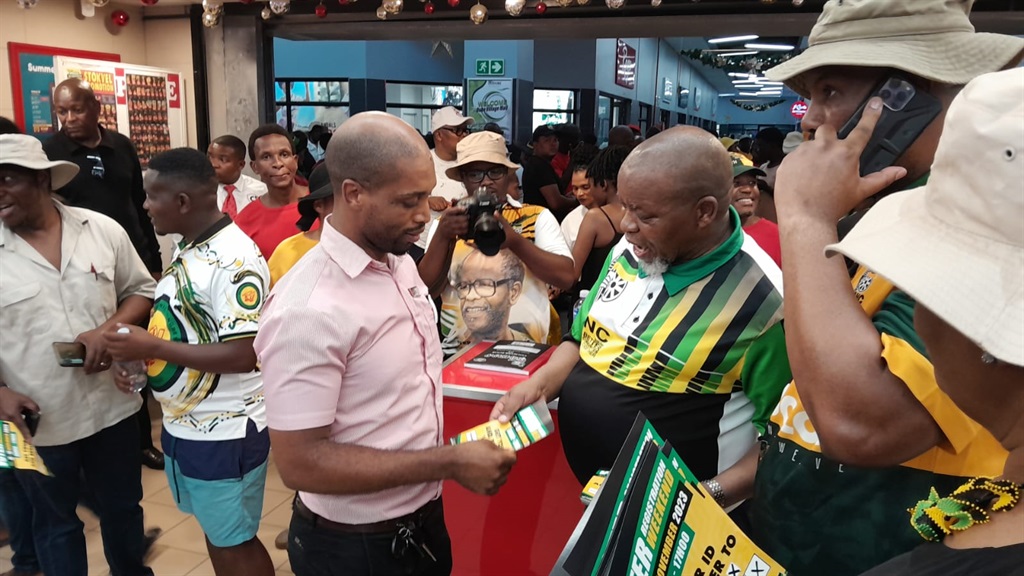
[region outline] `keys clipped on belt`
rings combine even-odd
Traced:
[[[438,561],[426,543],[423,533],[413,522],[404,522],[399,524],[399,529],[394,538],[392,545],[392,552],[395,557],[402,558],[413,551],[423,558],[429,557],[434,562]]]

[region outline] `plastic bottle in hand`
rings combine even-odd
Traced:
[[[127,372],[132,393],[137,393],[142,391],[146,386],[148,382],[147,363],[139,359],[134,361],[116,362],[113,363],[112,369]],[[131,331],[126,327],[121,327],[116,332],[120,334],[127,334]]]
[[[575,322],[576,317],[581,309],[583,304],[585,300],[589,294],[589,290],[581,290],[579,294],[579,298],[573,306],[571,322]]]

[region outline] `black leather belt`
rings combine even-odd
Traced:
[[[397,532],[401,524],[412,522],[421,525],[424,518],[442,506],[441,498],[434,499],[412,513],[398,518],[367,524],[346,524],[332,521],[316,514],[303,503],[300,497],[296,494],[293,501],[293,510],[296,515],[312,523],[315,528],[321,528],[328,531],[352,534],[376,534]]]

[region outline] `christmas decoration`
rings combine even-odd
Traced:
[[[578,5],[583,6],[588,5],[590,2],[590,0],[577,0]]]
[[[215,14],[220,14],[223,10],[223,3],[219,0],[203,0],[202,4],[205,12],[211,12]]]
[[[388,14],[394,15],[399,14],[402,10],[404,6],[404,0],[383,0],[382,6]]]
[[[614,10],[622,8],[625,4],[625,0],[605,0],[607,7]]]
[[[803,4],[804,0],[792,0],[792,3],[794,7],[799,7]]]
[[[323,3],[319,3],[315,9],[315,13],[318,18],[325,18],[327,15],[327,10]]]
[[[536,5],[535,10],[538,15],[542,15],[546,13],[547,9],[547,5],[542,1],[543,2],[540,2]]]
[[[565,7],[571,6],[573,4],[573,0],[555,0],[555,3],[559,6],[564,8]]]
[[[435,6],[432,1],[427,1],[424,6],[424,12],[429,15],[433,14],[435,10]]]
[[[781,99],[761,104],[748,104],[731,98],[730,102],[734,105],[745,110],[759,112],[768,110],[785,102],[785,100]]]
[[[461,0],[448,0],[448,5],[453,8],[457,7],[459,5],[460,1]]]
[[[220,24],[220,14],[209,11],[203,13],[202,21],[205,27],[211,28],[215,27]]]
[[[651,0],[651,2],[650,2],[652,7],[658,7],[662,4],[662,0]]]
[[[281,15],[289,11],[290,7],[290,0],[270,0],[269,5],[272,12],[277,15]]]
[[[109,0],[90,0],[90,3],[95,7],[102,7],[106,6],[109,2]]]
[[[386,20],[387,18],[387,12],[383,6],[381,6],[377,8],[376,13],[377,18],[381,20]]]
[[[159,0],[141,0],[142,4],[148,6],[152,6],[157,4]]]
[[[129,15],[126,11],[118,9],[112,12],[110,17],[113,24],[119,27],[124,27],[129,23],[130,19]]]
[[[507,12],[510,16],[516,17],[520,16],[525,6],[525,0],[505,0],[505,8]]]
[[[350,2],[350,0],[338,0],[339,4],[343,6],[348,5]]]
[[[264,7],[261,12],[261,16],[263,20],[268,20],[272,17],[273,13],[269,7]]]
[[[18,0],[18,4],[19,8],[24,9],[29,9],[33,8],[38,4],[38,0]]]
[[[487,8],[483,5],[478,3],[472,7],[470,11],[470,19],[474,24],[478,25],[483,23],[487,20],[488,14]]]
[[[692,50],[681,50],[681,55],[707,66],[731,72],[740,72],[755,73],[772,67],[791,58],[792,54],[784,53],[771,53],[760,55],[732,57],[728,57],[698,49]]]

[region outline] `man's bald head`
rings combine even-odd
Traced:
[[[728,153],[713,135],[697,127],[675,127],[656,135],[637,146],[621,166],[619,178],[630,180],[633,187],[639,186],[681,196],[665,197],[665,201],[682,200],[695,200],[702,197],[711,196],[718,200],[723,207],[727,205],[732,185],[731,161]]]
[[[423,138],[406,122],[394,116],[380,112],[363,112],[353,116],[334,132],[326,151],[325,160],[331,181],[337,191],[342,182],[349,178],[372,190],[396,180],[403,166],[415,161],[432,163],[429,150]]]
[[[620,125],[612,128],[609,133],[608,138],[608,146],[632,146],[635,141],[635,135],[633,131],[629,126],[624,125]]]
[[[90,84],[79,78],[70,78],[58,84],[54,90],[55,96],[62,93],[67,93],[74,99],[86,99],[96,101],[96,96]]]

